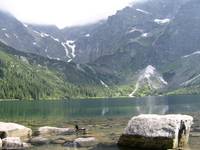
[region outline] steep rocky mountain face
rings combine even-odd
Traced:
[[[77,27],[71,27],[60,29],[54,26],[28,25],[22,23],[10,15],[0,12],[0,41],[8,45],[29,54],[32,53],[43,56],[40,58],[46,60],[43,64],[64,74],[64,79],[74,84],[86,85],[97,85],[106,88],[110,88],[114,87],[114,92],[119,93],[120,96],[137,96],[148,95],[171,91],[178,90],[179,88],[183,89],[180,93],[187,88],[193,89],[200,85],[200,71],[198,65],[199,61],[200,39],[199,32],[200,34],[200,1],[196,0],[146,0],[148,1],[135,3],[119,11],[114,15],[103,21],[93,24]]]
[[[156,63],[155,56],[157,52],[154,48],[157,40],[159,39],[171,23],[179,11],[183,4],[184,5],[186,1],[182,0],[150,0],[144,3],[137,3],[132,6],[124,8],[124,9],[119,11],[114,15],[109,17],[106,22],[105,22],[94,31],[87,34],[91,36],[82,37],[76,40],[76,52],[77,56],[75,60],[80,63],[93,62],[101,58],[102,62],[113,66],[112,63],[104,61],[106,60],[100,57],[109,56],[110,58],[115,57],[118,55],[123,57],[124,54],[127,53],[126,57],[130,58],[129,64],[132,63],[144,64],[141,68],[145,67],[147,64]],[[120,61],[119,65],[122,63]]]
[[[200,48],[200,43],[199,45],[200,37],[199,35],[200,31],[199,27],[200,23],[200,17],[199,13],[200,7],[200,1],[196,0],[191,0],[183,5],[179,10],[172,22],[169,24],[164,33],[157,41],[155,45],[155,47],[157,51],[158,57],[160,61],[165,63],[168,62],[175,60],[175,59],[180,57],[194,52],[199,50]],[[161,49],[162,53],[158,53]]]
[[[165,80],[168,81],[169,84],[168,84],[170,91],[173,91],[179,89],[185,89],[184,91],[180,91],[178,92],[191,93],[197,93],[195,92],[199,91],[200,79],[200,70],[199,66],[200,58],[200,51],[197,51],[190,54],[182,56],[181,58],[176,60],[176,61],[169,64],[164,67],[164,70],[163,75]]]
[[[73,49],[69,47],[73,47],[73,43],[70,41],[65,40],[64,36],[58,28],[54,26],[45,26],[29,25],[22,23],[18,20],[9,14],[0,11],[0,41],[8,45],[25,52],[33,53],[53,59],[68,61],[72,58],[74,57],[73,50]]]

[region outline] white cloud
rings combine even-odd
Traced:
[[[36,23],[43,24],[55,24],[60,27],[69,26],[88,23],[94,22],[101,19],[105,18],[110,15],[114,14],[117,10],[121,9],[126,6],[131,2],[134,0],[0,0],[0,9],[6,10],[13,14],[20,20],[26,22]]]

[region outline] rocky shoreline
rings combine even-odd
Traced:
[[[123,132],[123,130],[126,126],[129,119],[125,118],[112,119],[107,118],[107,120],[97,120],[92,122],[91,123],[89,119],[81,122],[79,119],[80,126],[86,127],[88,133],[84,134],[81,133],[77,134],[73,126],[69,126],[75,124],[77,120],[76,121],[68,122],[68,125],[60,125],[65,128],[52,127],[48,126],[36,127],[33,131],[29,128],[27,128],[18,124],[14,125],[20,126],[21,131],[16,133],[12,135],[12,139],[9,139],[9,137],[5,137],[0,141],[0,145],[5,149],[5,141],[9,141],[12,143],[7,144],[7,147],[12,145],[13,141],[15,146],[18,145],[22,146],[17,149],[43,149],[44,145],[46,147],[50,146],[55,147],[60,147],[57,149],[65,149],[65,147],[71,148],[75,147],[79,147],[82,149],[92,149],[96,150],[99,149],[103,149],[100,147],[116,147],[113,149],[118,149],[117,146],[117,142],[119,138]],[[190,138],[193,140],[189,140],[189,144],[193,144],[198,139],[200,139],[200,135],[198,131],[200,120],[198,116],[200,114],[191,114],[194,118],[194,123],[191,128]],[[30,132],[22,132],[22,129],[27,129],[25,130]],[[24,133],[28,138],[28,140],[24,138]],[[23,135],[18,135],[22,133]],[[1,130],[1,125],[0,128]],[[31,137],[30,135],[31,132]]]
[[[61,128],[45,126],[43,127],[39,127],[37,131],[33,132],[30,128],[25,127],[25,126],[14,123],[10,123],[0,122],[0,148],[3,149],[16,149],[14,150],[21,149],[27,149],[32,147],[33,146],[40,146],[50,144],[59,144],[65,147],[92,147],[98,144],[97,140],[95,137],[91,137],[85,136],[81,133],[72,128]]]

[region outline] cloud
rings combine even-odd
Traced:
[[[126,6],[131,2],[134,0],[0,0],[0,9],[6,10],[7,11],[11,13],[15,16],[20,20],[24,22],[43,24],[55,24],[60,27],[77,25],[82,24],[91,23],[101,19],[103,19],[110,15],[114,14],[117,10],[121,9]]]

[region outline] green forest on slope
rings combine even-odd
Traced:
[[[53,99],[81,98],[92,97],[100,97],[109,96],[109,90],[106,89],[100,86],[87,85],[87,86],[80,85],[76,85],[68,82],[64,80],[63,74],[60,73],[55,70],[42,66],[38,64],[30,64],[26,58],[22,56],[13,55],[8,53],[4,51],[2,47],[0,47],[0,99],[17,99],[22,100],[22,99],[26,100]]]

